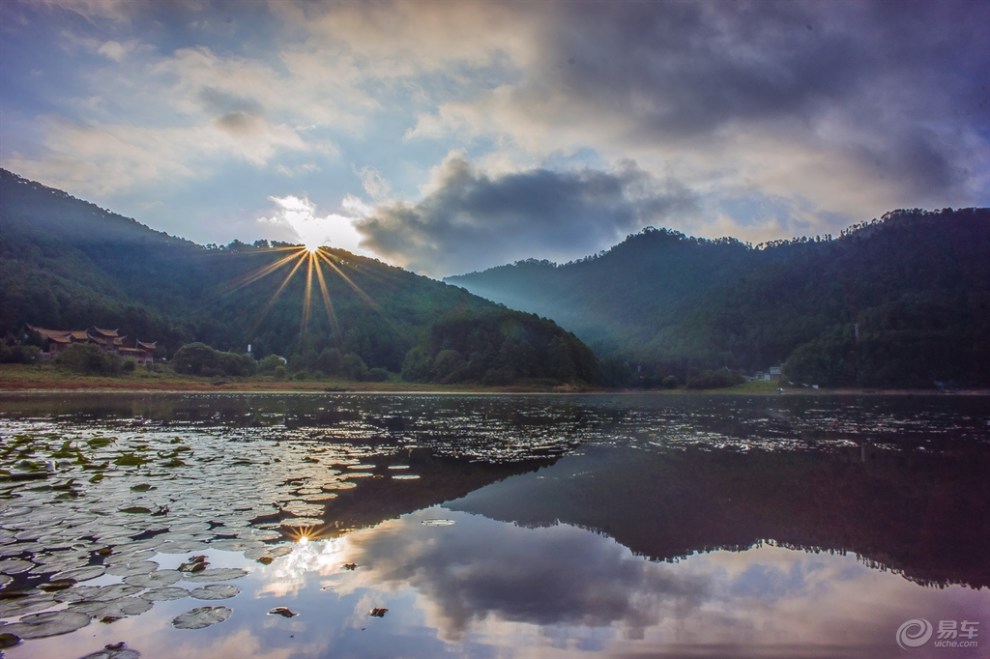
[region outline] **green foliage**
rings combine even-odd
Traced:
[[[939,211],[899,210],[844,232],[837,240],[830,236],[779,241],[754,247],[730,239],[702,240],[668,230],[647,229],[598,256],[559,266],[545,261],[526,261],[448,280],[496,301],[547,316],[574,331],[602,357],[608,383],[660,387],[668,374],[699,374],[724,367],[753,374],[786,361],[788,376],[798,381],[828,385],[895,386],[932,386],[934,381],[977,386],[990,386],[990,208]]]
[[[552,322],[534,315],[515,312],[500,311],[477,314],[465,312],[453,314],[436,322],[432,327],[424,344],[409,351],[403,363],[402,376],[409,380],[426,380],[444,383],[466,383],[503,384],[527,380],[545,380],[557,382],[596,383],[601,378],[597,361],[591,351],[575,337],[559,328]]]
[[[274,374],[281,366],[284,370],[284,363],[281,357],[271,354],[259,360],[257,367],[257,372],[265,374]]]
[[[432,359],[425,348],[421,346],[416,346],[409,351],[405,357],[402,365],[401,376],[405,381],[426,381],[430,376]]]
[[[23,363],[27,364],[38,363],[41,359],[42,350],[38,347],[33,345],[22,345],[14,343],[9,344],[5,341],[0,341],[0,363]]]
[[[384,382],[388,380],[391,374],[386,370],[380,367],[375,367],[368,370],[364,378],[366,381],[373,382]]]
[[[730,387],[741,383],[745,380],[740,374],[726,369],[721,369],[717,370],[703,370],[692,374],[687,378],[686,387],[690,389],[706,389]]]
[[[56,363],[63,368],[77,373],[91,375],[115,375],[121,373],[123,366],[123,362],[119,356],[90,344],[75,344],[69,346],[60,352],[56,359]]]
[[[0,310],[0,333],[19,336],[25,323],[60,329],[76,329],[96,324],[125,328],[130,337],[158,341],[157,357],[166,357],[178,372],[219,378],[249,374],[258,368],[277,377],[286,377],[269,355],[289,355],[289,371],[352,379],[378,378],[403,371],[410,354],[427,356],[406,370],[411,380],[430,380],[438,348],[432,344],[435,321],[456,314],[479,314],[509,320],[513,313],[460,289],[337,249],[325,249],[324,256],[334,264],[321,266],[329,308],[323,302],[323,285],[306,277],[308,267],[301,267],[292,278],[293,264],[287,262],[266,276],[257,277],[290,253],[261,240],[252,245],[235,241],[224,247],[202,247],[152,230],[132,221],[0,169]],[[445,380],[510,382],[518,378],[588,381],[593,374],[581,368],[586,356],[570,335],[550,347],[550,339],[563,331],[547,321],[528,328],[535,335],[518,337],[508,346],[490,336],[478,338],[484,349],[459,350],[466,363],[460,376],[442,370]],[[554,352],[553,358],[526,365],[532,344]],[[261,365],[239,353],[250,344]],[[514,365],[496,364],[501,350]]]
[[[254,374],[257,369],[257,365],[251,356],[218,351],[211,347],[199,342],[184,345],[177,350],[172,360],[172,365],[175,371],[181,374],[212,377],[221,376],[246,376]]]

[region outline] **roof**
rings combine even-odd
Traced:
[[[131,348],[125,347],[124,342],[128,337],[120,336],[117,329],[109,330],[94,327],[90,330],[57,330],[38,327],[27,324],[28,329],[36,333],[46,340],[60,344],[69,344],[78,342],[85,343],[91,343],[102,346],[109,346],[121,351],[144,354],[156,350],[157,342],[143,342],[135,339],[135,347]]]
[[[60,330],[56,330],[38,327],[27,324],[28,328],[42,337],[42,338],[60,343],[70,343],[74,340],[87,340],[87,334],[85,330],[76,331]]]

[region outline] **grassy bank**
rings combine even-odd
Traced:
[[[116,391],[124,392],[145,391],[198,391],[255,392],[274,391],[297,392],[365,391],[372,392],[444,391],[455,392],[525,392],[580,391],[572,387],[555,387],[523,384],[497,387],[474,385],[444,385],[398,381],[371,382],[342,380],[333,378],[283,379],[262,375],[246,377],[218,377],[212,378],[180,375],[168,370],[157,372],[139,368],[133,372],[112,376],[84,375],[67,371],[52,364],[33,365],[15,364],[0,364],[0,391],[14,392],[45,391]]]
[[[507,392],[559,392],[564,393],[603,392],[609,390],[533,384],[523,384],[497,387],[476,385],[444,385],[398,381],[373,382],[351,381],[332,378],[282,379],[261,375],[240,378],[232,377],[210,378],[178,375],[168,370],[157,372],[142,369],[115,376],[90,376],[70,372],[53,365],[0,364],[0,392],[64,391],[175,392],[267,392],[345,392]],[[752,381],[730,387],[704,390],[694,389],[664,389],[657,392],[674,395],[717,394],[771,396],[784,395],[918,395],[940,393],[934,390],[898,389],[814,389],[785,386],[782,391],[778,382]],[[988,390],[955,390],[949,393],[960,395],[990,395]],[[642,390],[617,390],[623,391],[644,393]]]

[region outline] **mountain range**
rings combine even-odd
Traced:
[[[939,211],[899,210],[849,228],[838,237],[803,238],[754,246],[729,238],[710,240],[695,238],[667,229],[648,228],[600,254],[566,264],[529,260],[446,279],[485,298],[551,318],[587,342],[609,366],[614,378],[657,384],[670,377],[682,381],[703,370],[758,372],[783,364],[785,377],[798,382],[835,386],[892,386],[925,387],[948,384],[985,386],[990,384],[990,209],[946,209]]]
[[[290,371],[361,378],[374,371],[379,378],[401,373],[405,379],[446,383],[598,383],[598,363],[588,347],[550,320],[505,308],[455,287],[337,249],[322,248],[314,254],[302,247],[261,241],[249,245],[235,241],[223,248],[208,248],[161,232],[5,170],[0,170],[0,334],[8,343],[23,340],[26,324],[45,328],[78,329],[96,326],[118,329],[129,337],[158,342],[158,357],[170,357],[183,345],[196,341],[233,354],[249,351],[258,359],[274,353],[288,358]]]
[[[329,246],[312,253],[299,246],[262,241],[205,247],[156,230],[56,190],[0,169],[0,335],[8,344],[24,340],[25,324],[51,328],[111,327],[142,341],[158,341],[160,356],[169,357],[182,345],[197,341],[227,352],[287,356],[290,371],[354,377],[399,375],[409,381],[497,384],[528,382],[653,386],[720,382],[783,365],[786,380],[826,386],[990,386],[990,209],[899,210],[846,229],[841,235],[776,241],[755,246],[730,238],[700,239],[668,229],[647,228],[603,252],[567,264],[530,260],[449,278],[443,283]]]

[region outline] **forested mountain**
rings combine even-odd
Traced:
[[[596,357],[579,340],[550,321],[502,307],[457,288],[341,250],[324,248],[316,255],[296,246],[234,243],[222,248],[208,248],[168,235],[55,190],[0,169],[0,336],[9,342],[23,339],[25,323],[48,328],[77,329],[94,326],[116,328],[133,338],[159,342],[159,356],[169,356],[185,343],[199,341],[224,351],[244,352],[250,343],[254,357],[276,354],[288,356],[291,368],[360,378],[373,369],[404,373],[407,379],[444,382],[481,382],[502,384],[525,380],[594,383],[599,378]]]
[[[647,229],[599,255],[563,265],[531,260],[447,279],[479,295],[504,304],[550,317],[575,333],[629,376],[648,384],[670,375],[682,379],[702,369],[736,369],[752,372],[785,362],[785,373],[793,380],[824,385],[931,386],[936,382],[985,386],[990,384],[990,208],[939,211],[901,210],[845,230],[842,235],[779,241],[754,247],[732,239],[705,240],[664,229]]]

